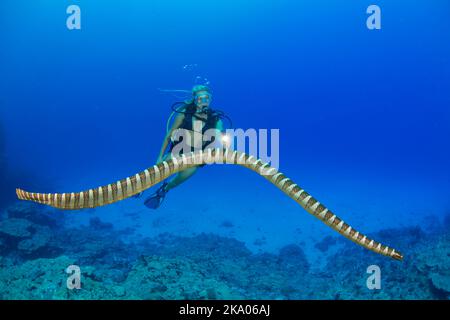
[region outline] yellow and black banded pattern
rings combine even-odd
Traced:
[[[104,186],[75,193],[34,193],[16,189],[18,199],[32,201],[62,209],[75,209],[92,208],[109,204],[125,199],[145,190],[180,171],[203,164],[220,163],[235,164],[243,166],[256,172],[271,182],[304,208],[308,212],[313,215],[345,237],[370,250],[397,260],[403,260],[402,253],[371,239],[351,227],[327,208],[290,179],[273,167],[247,154],[227,149],[206,149],[177,156],[146,169],[132,176]]]

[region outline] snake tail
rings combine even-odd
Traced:
[[[371,239],[350,226],[290,179],[273,167],[259,159],[245,153],[231,150],[218,148],[195,151],[190,153],[174,156],[170,159],[157,164],[134,175],[110,184],[79,192],[65,193],[33,193],[17,188],[16,193],[19,199],[31,201],[61,209],[72,210],[102,206],[114,203],[130,197],[147,189],[176,173],[202,164],[223,163],[240,165],[258,173],[277,187],[311,214],[343,236],[369,250],[396,260],[403,260],[403,255],[398,251]]]

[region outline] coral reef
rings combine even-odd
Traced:
[[[324,269],[312,268],[301,246],[293,243],[282,247],[277,254],[251,252],[244,243],[233,238],[203,233],[188,238],[165,233],[153,238],[143,238],[135,235],[132,241],[124,241],[123,237],[132,233],[133,229],[116,230],[112,224],[106,223],[95,217],[90,220],[88,225],[76,227],[67,226],[57,217],[49,216],[45,209],[20,203],[6,209],[0,221],[0,299],[7,299],[450,299],[450,238],[448,218],[442,224],[432,220],[433,232],[425,232],[419,228],[402,228],[377,232],[373,236],[385,242],[394,243],[405,252],[405,262],[392,261],[355,246],[344,240],[335,238],[320,242],[316,246],[326,261]],[[366,285],[368,265],[378,265],[381,271],[381,290],[369,290]],[[68,289],[66,268],[73,264],[81,267],[81,289]],[[327,242],[332,244],[334,250],[330,250]]]
[[[29,238],[23,240],[18,243],[18,249],[26,254],[32,254],[38,250],[47,246],[51,238],[51,232],[49,227],[37,225],[35,225],[32,227],[34,230],[33,236]]]
[[[324,239],[316,244],[315,243],[315,248],[316,248],[321,251],[324,252],[328,251],[330,247],[336,244],[337,240],[336,238],[331,236],[326,236],[328,237],[322,238]]]
[[[29,229],[31,228],[32,224],[30,221],[23,219],[11,218],[13,219],[8,219],[1,221],[0,222],[0,233],[7,236],[14,238],[25,238],[31,236],[31,233]]]
[[[226,228],[233,228],[234,226],[233,222],[232,222],[228,220],[224,220],[220,225],[221,227]]]
[[[333,282],[342,283],[338,286],[328,286],[326,296],[331,299],[333,295],[339,299],[448,299],[448,294],[435,290],[432,279],[435,274],[439,274],[439,287],[443,288],[450,283],[449,271],[450,261],[450,244],[447,232],[427,235],[419,228],[404,228],[392,230],[379,231],[376,236],[382,240],[400,244],[399,248],[406,253],[405,262],[397,263],[371,255],[344,244],[344,249],[338,253],[328,258],[326,272],[334,275]],[[376,265],[380,267],[382,274],[382,290],[368,290],[365,281],[364,273],[369,265]]]
[[[6,213],[9,218],[25,219],[36,224],[44,225],[52,228],[56,228],[61,227],[64,223],[64,215],[57,211],[53,209],[35,205],[35,204],[24,202],[19,202],[14,205],[10,206],[6,209]]]
[[[441,299],[450,299],[450,234],[447,233],[436,241],[434,242],[433,247],[419,253],[417,267],[418,271],[429,275],[431,290],[435,296]]]
[[[20,258],[43,257],[51,255],[49,252],[51,247],[50,242],[52,233],[50,228],[46,226],[36,224],[26,219],[15,218],[11,218],[0,221],[0,241],[2,244],[3,252],[11,251],[15,254],[16,258]]]
[[[193,260],[185,259],[170,258],[158,256],[147,256],[141,258],[130,272],[122,288],[125,297],[135,299],[232,299],[239,298],[239,295],[233,293],[232,288],[224,282],[212,277],[206,276],[204,268]],[[140,288],[139,292],[135,288]]]

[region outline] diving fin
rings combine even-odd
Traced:
[[[151,209],[157,209],[162,203],[167,192],[165,189],[168,183],[166,181],[156,192],[145,200],[144,205]]]

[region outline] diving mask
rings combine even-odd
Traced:
[[[209,93],[202,93],[195,96],[195,104],[198,106],[209,105],[212,99],[212,95]]]

